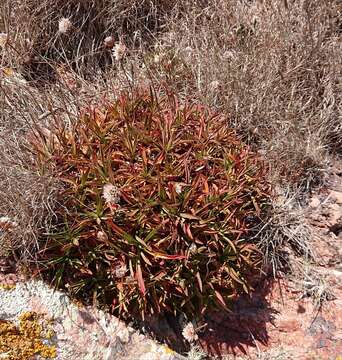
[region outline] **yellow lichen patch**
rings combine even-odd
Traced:
[[[25,312],[19,316],[19,326],[16,326],[12,321],[0,321],[0,354],[6,356],[2,359],[11,360],[29,360],[35,355],[39,355],[43,358],[55,358],[57,354],[55,345],[47,345],[43,343],[45,339],[47,343],[54,335],[52,328],[44,329],[45,325],[39,318],[38,314],[31,312]]]
[[[162,349],[165,354],[169,354],[170,355],[175,354],[175,351],[171,349],[167,346],[162,346]]]
[[[0,289],[7,290],[12,290],[16,288],[16,285],[14,284],[0,284]]]

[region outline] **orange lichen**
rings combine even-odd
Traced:
[[[38,314],[31,312],[25,312],[19,316],[19,326],[16,326],[12,321],[0,321],[0,353],[6,356],[4,359],[9,360],[28,360],[32,358],[32,356],[39,354],[41,358],[55,358],[57,354],[55,345],[47,345],[43,343],[45,339],[47,343],[52,338],[54,334],[52,329],[44,329],[45,324],[39,320]]]

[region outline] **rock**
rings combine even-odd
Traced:
[[[339,204],[333,203],[335,204],[330,204],[329,207],[328,212],[329,210],[329,217],[328,221],[330,225],[331,226],[339,222],[342,217],[342,206],[337,205]]]
[[[54,291],[41,281],[18,282],[13,289],[0,288],[0,320],[9,320],[16,321],[22,313],[32,311],[42,316],[46,321],[51,322],[55,333],[54,341],[57,351],[57,360],[136,360],[145,354],[151,359],[166,360],[178,360],[185,359],[168,348],[137,332],[115,317],[91,307],[77,307],[66,295],[59,291]]]
[[[292,319],[285,319],[277,324],[277,327],[279,331],[286,332],[294,332],[300,329],[301,326],[298,320]]]
[[[334,190],[330,190],[330,194],[329,196],[338,204],[342,205],[342,192]]]

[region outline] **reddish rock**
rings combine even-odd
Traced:
[[[287,319],[277,322],[277,330],[281,332],[293,332],[298,331],[301,327],[301,326],[298,320],[290,319]]]
[[[342,205],[342,192],[334,190],[330,190],[330,196],[337,204]]]

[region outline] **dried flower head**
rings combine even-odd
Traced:
[[[97,239],[101,241],[102,242],[106,242],[108,241],[108,237],[106,233],[102,231],[98,231],[97,235]]]
[[[73,26],[70,20],[71,19],[65,18],[64,17],[59,20],[58,28],[59,26],[59,32],[65,34],[71,30]]]
[[[182,192],[182,184],[178,183],[176,183],[175,186],[175,190],[177,194],[181,194]]]
[[[104,43],[105,47],[110,49],[114,47],[115,43],[114,37],[113,36],[109,36],[104,39]]]
[[[127,270],[128,270],[126,265],[122,263],[122,264],[115,266],[114,272],[114,276],[117,278],[121,278],[125,276],[127,272]]]
[[[116,44],[113,50],[113,54],[115,58],[117,61],[121,61],[125,56],[127,52],[127,47],[121,42],[120,42]]]
[[[190,343],[195,341],[198,340],[198,336],[196,332],[192,323],[190,321],[183,329],[182,334],[185,339]]]
[[[108,183],[109,184],[105,184],[103,188],[103,197],[105,200],[107,204],[116,204],[118,203],[120,199],[119,194],[119,190],[115,185]]]
[[[209,86],[211,87],[209,88],[213,91],[217,90],[220,86],[220,82],[216,80],[215,80],[211,82]]]
[[[159,64],[161,61],[162,60],[162,56],[159,54],[155,54],[154,57],[154,62],[155,64]]]
[[[7,216],[2,216],[4,217],[0,217],[0,230],[4,230],[11,231],[15,228],[18,227],[18,223],[17,223]]]
[[[230,60],[234,59],[235,55],[234,51],[228,50],[226,51],[222,54],[222,57],[225,59],[230,59]]]
[[[0,47],[5,47],[8,42],[8,34],[6,33],[0,33]]]

